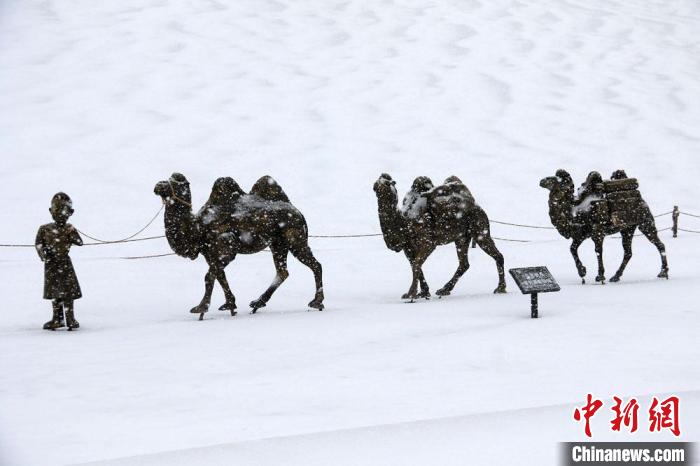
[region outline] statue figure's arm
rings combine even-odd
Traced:
[[[71,225],[70,228],[70,240],[71,244],[79,246],[83,246],[83,241],[79,233],[76,228]]]
[[[35,248],[42,262],[46,260],[46,254],[44,242],[43,228],[40,228],[37,233],[35,241]]]

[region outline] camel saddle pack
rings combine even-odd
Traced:
[[[464,215],[473,208],[476,204],[473,196],[464,183],[456,176],[451,176],[441,185],[433,186],[428,177],[421,177],[416,180],[413,187],[404,200],[403,212],[405,217],[424,224],[432,230],[438,230],[446,232],[455,230],[454,233],[464,230],[467,219]]]
[[[645,212],[640,208],[644,202],[638,189],[639,185],[637,179],[633,178],[623,178],[625,179],[608,180],[604,181],[596,186],[596,190],[603,195],[603,200],[596,202],[597,214],[603,218],[607,218],[614,227],[623,229],[629,225],[638,224],[641,220],[640,216]]]
[[[465,184],[458,178],[454,176],[445,180],[444,184],[434,188],[427,194],[429,210],[433,218],[438,220],[442,219],[455,218],[459,219],[464,213],[472,208],[476,204],[473,196]]]

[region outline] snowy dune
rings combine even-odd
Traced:
[[[3,0],[0,9],[0,193],[4,206],[0,242],[31,243],[55,191],[64,190],[75,199],[74,225],[102,238],[120,238],[138,229],[160,207],[152,186],[178,170],[191,180],[195,207],[203,204],[216,177],[232,176],[247,190],[260,175],[272,174],[307,219],[312,234],[372,233],[379,230],[372,184],[381,172],[392,173],[402,196],[416,175],[430,175],[436,183],[453,174],[462,178],[492,219],[547,225],[546,191],[538,186],[539,179],[567,167],[578,185],[593,168],[606,176],[619,167],[636,177],[653,212],[662,214],[677,203],[685,211],[700,213],[700,45],[700,6],[695,1],[383,1],[123,1],[116,2]],[[257,316],[247,315],[244,305],[267,287],[274,270],[268,253],[238,258],[227,270],[241,309],[235,319],[214,309],[224,300],[217,288],[208,319],[199,323],[187,312],[201,297],[205,265],[175,257],[128,262],[118,257],[170,252],[165,241],[75,249],[72,254],[85,296],[75,307],[83,328],[72,334],[39,330],[51,309],[41,298],[41,265],[31,249],[0,249],[0,272],[5,310],[0,328],[0,464],[70,464],[124,458],[113,464],[279,464],[426,463],[555,464],[558,441],[582,439],[582,429],[571,420],[571,408],[591,392],[602,398],[680,393],[683,401],[683,440],[699,439],[700,379],[697,344],[700,235],[665,233],[672,279],[658,281],[659,255],[644,238],[634,240],[635,253],[621,284],[581,286],[564,240],[554,232],[491,225],[495,236],[538,240],[534,243],[497,242],[509,267],[546,264],[562,284],[562,292],[540,297],[542,320],[529,320],[528,300],[509,279],[507,296],[493,296],[496,277],[494,262],[478,249],[471,254],[472,266],[449,298],[407,305],[399,299],[411,280],[406,259],[387,250],[380,238],[314,239],[311,244],[324,269],[327,312],[305,312],[314,290],[310,272],[290,258],[290,278]],[[424,270],[435,292],[458,266],[453,248],[438,249]],[[607,275],[612,276],[621,258],[619,240],[606,240]],[[580,249],[592,282],[595,266],[590,243]],[[628,439],[610,434],[603,418],[594,430],[597,439]],[[700,222],[682,216],[687,228],[700,229]],[[161,220],[143,234],[162,234]]]

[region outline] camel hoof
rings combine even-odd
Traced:
[[[315,301],[311,301],[308,305],[310,308],[317,309],[320,311],[322,311],[325,309],[324,305],[320,302],[313,300]]]
[[[202,321],[204,317],[204,313],[200,313],[199,315],[199,319],[197,320]]]
[[[427,300],[429,300],[431,296],[430,292],[428,291],[423,292],[419,293],[417,297],[419,298],[423,298]]]
[[[659,278],[664,278],[668,279],[669,278],[668,274],[668,270],[663,270],[656,276]]]
[[[450,290],[443,288],[436,292],[436,295],[440,297],[444,296],[448,296],[451,294],[451,290]]]
[[[252,308],[251,313],[250,311],[251,314],[255,314],[259,308],[265,307],[266,303],[260,300],[256,300],[251,302],[249,306]]]
[[[496,294],[502,294],[507,292],[506,290],[506,286],[504,285],[499,285],[494,291],[493,293]]]
[[[405,300],[409,300],[412,302],[419,297],[415,294],[404,293],[406,294],[402,295],[401,299]]]
[[[596,282],[600,282],[601,284],[605,284],[605,276],[601,275],[598,275],[595,280]]]
[[[585,278],[582,277],[581,279],[581,283],[584,284],[586,283]]]
[[[220,311],[224,311],[228,310],[229,311],[234,312],[237,307],[234,303],[227,302],[219,307],[218,310]],[[236,314],[231,314],[234,315]]]
[[[195,314],[203,314],[207,312],[208,312],[208,308],[204,306],[198,305],[190,310],[190,313]]]
[[[611,277],[609,281],[615,283],[620,281],[621,276],[617,275],[613,275],[615,276]]]

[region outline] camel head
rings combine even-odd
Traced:
[[[383,173],[374,184],[373,188],[375,192],[380,205],[389,205],[398,206],[398,195],[395,186],[396,183],[389,174]]]
[[[154,188],[154,193],[160,197],[165,202],[167,206],[172,206],[177,204],[181,204],[188,207],[191,207],[191,193],[189,183],[185,176],[179,173],[173,173],[168,180],[158,182]]]
[[[378,203],[378,209],[380,225],[385,242],[388,248],[397,252],[402,250],[406,240],[404,232],[405,228],[404,221],[398,210],[398,195],[395,186],[395,182],[389,174],[382,174],[374,184],[374,190],[376,194]]]
[[[157,182],[153,192],[160,197],[166,206],[164,219],[166,237],[171,248],[178,255],[194,260],[199,255],[202,236],[199,225],[191,211],[191,196],[189,184],[185,176],[179,173],[173,173],[168,180]]]
[[[574,199],[574,183],[569,173],[566,170],[558,169],[554,176],[543,178],[540,182],[540,186],[550,191],[549,200],[549,215],[552,223],[560,234],[566,238],[570,238],[573,218],[571,209]]]
[[[541,180],[539,185],[553,193],[566,193],[570,192],[573,196],[574,185],[573,181],[569,173],[566,170],[560,169],[556,171],[555,176],[546,177]]]

